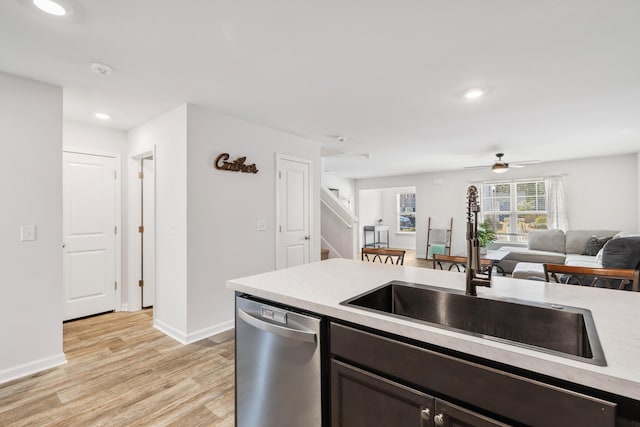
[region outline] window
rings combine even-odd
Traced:
[[[402,233],[415,233],[416,230],[415,225],[415,193],[407,193],[403,194],[397,194],[397,232]]]
[[[547,218],[546,195],[543,179],[535,179],[524,181],[498,181],[481,183],[481,208],[482,220],[488,222],[491,229],[495,231],[499,241],[523,242],[527,240],[527,233],[534,229],[547,229]]]

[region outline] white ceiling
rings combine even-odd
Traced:
[[[339,175],[357,178],[450,169],[491,163],[497,150],[506,153],[504,161],[549,160],[640,152],[640,1],[636,0],[438,0],[329,0],[313,2],[305,0],[63,0],[74,9],[72,15],[58,19],[36,10],[29,0],[1,0],[0,5],[0,70],[64,87],[64,114],[67,119],[127,130],[184,102],[208,106],[221,112],[295,133],[324,143],[325,167]],[[483,86],[490,91],[484,99],[469,103],[460,96],[464,88]],[[111,65],[115,72],[106,78],[93,73],[88,65],[95,60]],[[92,117],[97,110],[109,113],[113,117],[107,124]],[[347,136],[345,143],[336,140],[337,134]]]

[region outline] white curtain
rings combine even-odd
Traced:
[[[550,176],[544,178],[544,181],[546,193],[547,215],[547,225],[549,229],[558,229],[566,231],[569,227],[565,204],[565,196],[562,176]]]

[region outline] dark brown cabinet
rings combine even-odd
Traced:
[[[416,427],[501,427],[507,425],[476,413],[433,397],[427,394],[358,368],[336,360],[331,360],[331,368],[332,426],[357,427],[361,426]]]
[[[381,377],[332,359],[331,367],[332,426],[411,426],[422,427],[433,426],[430,422],[433,416],[434,400],[430,395],[417,391]]]
[[[503,426],[512,424],[551,427],[581,426],[610,427],[616,425],[616,403],[566,389],[404,342],[400,340],[332,322],[330,328],[331,373],[331,426],[356,426],[476,427]],[[453,405],[450,401],[469,407]]]

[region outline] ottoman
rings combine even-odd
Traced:
[[[525,279],[540,280],[544,281],[545,279],[543,264],[537,263],[521,262],[516,265],[512,273],[512,278]]]

